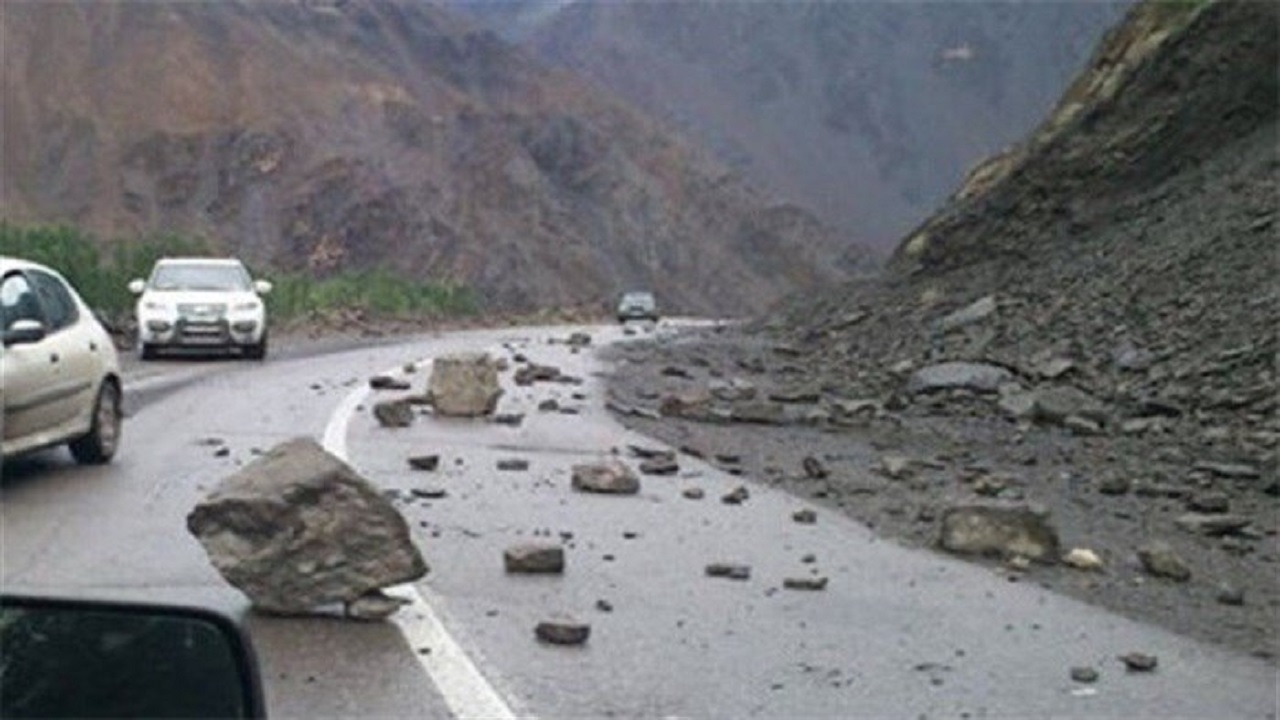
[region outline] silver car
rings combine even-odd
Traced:
[[[270,292],[271,284],[263,280],[254,281],[242,263],[235,258],[163,258],[157,262],[148,281],[138,279],[130,282],[129,289],[139,296],[136,307],[140,354],[143,359],[152,359],[159,350],[171,348],[206,349],[238,349],[251,359],[263,359],[267,353],[268,331],[266,308],[261,296]]]
[[[56,270],[34,263],[0,255],[0,407],[0,457],[9,457],[66,442],[79,463],[107,463],[117,451],[121,428],[121,378],[117,354],[110,336],[68,282]]]
[[[660,319],[655,298],[651,292],[636,291],[625,293],[618,304],[617,313],[618,321],[624,323],[630,320],[648,320],[656,322]]]

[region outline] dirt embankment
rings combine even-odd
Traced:
[[[896,538],[932,545],[945,508],[965,502],[1031,502],[1047,507],[1066,547],[1094,550],[1103,563],[1099,572],[1055,564],[1003,571],[1202,638],[1274,658],[1280,607],[1277,454],[1278,257],[1277,41],[1280,7],[1272,3],[1220,2],[1205,4],[1142,3],[1106,39],[1054,115],[1028,141],[979,169],[961,191],[902,245],[887,276],[816,299],[802,297],[754,326],[693,341],[624,351],[614,401],[638,427],[681,445],[737,448],[746,474],[827,500]],[[1138,558],[1151,543],[1166,543],[1187,571],[1162,574]],[[804,457],[817,458],[829,474],[819,479],[803,469]]]

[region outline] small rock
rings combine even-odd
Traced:
[[[705,496],[705,491],[700,488],[694,487],[692,488],[686,488],[682,493],[683,497],[693,500],[702,500]]]
[[[665,458],[654,458],[643,460],[639,466],[639,470],[642,474],[651,475],[672,475],[678,473],[680,468],[674,457],[667,457]]]
[[[408,381],[391,377],[386,375],[378,375],[369,378],[369,385],[371,389],[380,390],[408,390],[411,386]]]
[[[542,642],[558,645],[580,645],[586,643],[590,635],[590,624],[561,621],[545,621],[538,623],[535,629],[535,636]]]
[[[750,401],[737,404],[731,409],[730,418],[734,422],[754,424],[773,425],[779,425],[787,423],[787,414],[786,409],[781,403],[770,401]]]
[[[215,457],[220,457],[218,458],[226,457],[230,455],[230,447],[225,446],[220,447],[213,453]]]
[[[1166,577],[1179,582],[1184,582],[1190,579],[1191,575],[1190,570],[1182,559],[1169,544],[1162,541],[1153,541],[1139,548],[1137,552],[1140,561],[1144,569],[1151,575],[1162,577]]]
[[[530,463],[527,459],[510,458],[508,459],[501,459],[497,461],[496,466],[497,470],[502,471],[509,471],[516,472],[529,470]]]
[[[661,369],[660,374],[666,377],[672,377],[684,379],[692,379],[693,376],[684,368],[676,366],[667,366]]]
[[[806,477],[813,479],[826,479],[829,475],[829,471],[819,459],[813,456],[807,456],[803,459],[802,464]]]
[[[405,605],[411,602],[406,599],[387,595],[379,590],[372,590],[344,604],[344,614],[349,618],[368,621],[375,621],[382,620],[392,615]]]
[[[716,453],[714,459],[718,462],[724,464],[738,464],[742,460],[741,455],[730,453]]]
[[[1076,435],[1087,436],[1094,436],[1101,435],[1103,431],[1101,424],[1093,420],[1077,415],[1069,415],[1063,422],[1063,426]]]
[[[825,590],[828,583],[828,578],[824,576],[818,577],[799,577],[785,578],[783,582],[783,587],[790,590],[817,591]]]
[[[541,412],[557,412],[560,408],[559,402],[555,399],[547,399],[540,402],[536,408]]]
[[[639,492],[640,480],[623,462],[612,460],[603,463],[574,465],[572,469],[572,487],[579,491],[612,494],[635,494]]]
[[[374,416],[382,427],[397,428],[407,427],[413,422],[414,414],[411,404],[402,400],[379,402],[375,404],[372,411]]]
[[[568,345],[572,347],[585,347],[590,345],[592,341],[592,337],[590,334],[583,332],[573,332],[565,342]]]
[[[1058,556],[1059,541],[1057,532],[1050,522],[1046,511],[1023,504],[992,503],[955,506],[947,509],[942,515],[939,545],[948,551],[965,554],[992,554],[1006,557],[1022,556],[1043,562],[1053,562]]]
[[[634,457],[642,459],[659,459],[661,460],[674,459],[675,453],[671,450],[651,448],[634,445],[628,445],[627,447],[630,454]]]
[[[749,492],[746,487],[740,485],[720,498],[724,504],[738,505],[749,499]]]
[[[909,458],[897,455],[886,455],[880,458],[880,466],[879,471],[888,478],[898,480],[906,478],[911,474],[912,460]]]
[[[1094,571],[1103,569],[1103,561],[1095,552],[1089,549],[1081,548],[1074,548],[1065,555],[1062,560],[1064,564],[1077,569],[1088,571]]]
[[[945,333],[960,329],[964,327],[984,321],[996,312],[997,304],[994,296],[988,295],[942,318],[938,324],[939,330]]]
[[[1220,477],[1231,479],[1255,479],[1261,476],[1257,468],[1246,464],[1225,463],[1202,461],[1194,464],[1194,469],[1204,471]]]
[[[713,563],[705,566],[705,575],[712,577],[721,577],[736,580],[746,580],[750,578],[751,571],[750,566],[738,564],[726,563]]]
[[[816,511],[812,509],[803,509],[793,512],[792,517],[793,521],[800,524],[815,524],[817,519]]]
[[[520,426],[524,420],[524,414],[520,413],[504,413],[495,415],[491,418],[491,422],[502,425],[513,426]]]
[[[421,488],[414,488],[410,490],[410,494],[416,497],[424,499],[442,499],[447,497],[447,490],[439,487],[425,487]]]
[[[913,395],[953,389],[968,389],[978,392],[995,393],[1000,386],[1013,378],[1012,374],[1004,368],[988,364],[964,362],[947,362],[924,367],[913,373],[907,384],[907,392]]]
[[[1250,519],[1244,516],[1215,513],[1211,514],[1192,512],[1181,515],[1174,521],[1179,528],[1189,532],[1216,537],[1235,533],[1250,525]]]
[[[1096,487],[1098,492],[1102,494],[1114,496],[1127,494],[1131,488],[1131,482],[1128,478],[1119,476],[1105,478],[1098,482]]]
[[[816,562],[816,555],[812,553],[809,553],[802,556],[800,561],[805,564],[812,564]]]
[[[504,552],[504,566],[507,573],[562,573],[565,565],[564,548],[559,545],[525,544],[508,548]]]
[[[1097,670],[1088,666],[1078,666],[1070,668],[1070,677],[1073,681],[1087,684],[1096,682],[1099,678],[1099,674]]]
[[[408,465],[413,469],[423,471],[436,471],[439,465],[440,457],[437,453],[428,455],[415,456],[408,458]]]
[[[608,600],[602,599],[598,599],[596,602],[596,609],[601,612],[609,613],[613,612],[614,608],[612,604]]]
[[[1220,604],[1232,606],[1243,606],[1245,601],[1244,591],[1240,588],[1226,582],[1218,584],[1216,599]]]
[[[1134,672],[1149,672],[1155,670],[1158,664],[1158,657],[1139,652],[1130,652],[1117,658],[1125,665],[1127,670]]]

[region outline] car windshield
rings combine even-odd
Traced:
[[[646,293],[628,293],[623,298],[622,303],[626,305],[650,305],[654,303],[653,295]]]
[[[250,288],[250,279],[243,267],[236,265],[210,264],[170,264],[157,266],[150,283],[150,289],[161,291],[242,291]]]

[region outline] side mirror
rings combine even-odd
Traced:
[[[44,339],[46,335],[46,328],[40,321],[29,319],[15,320],[3,333],[2,338],[4,347],[35,343]]]
[[[4,646],[3,671],[5,692],[0,694],[0,717],[199,717],[264,718],[261,684],[252,650],[238,627],[226,617],[201,609],[104,602],[2,596],[0,600],[0,646]]]
[[[272,291],[273,285],[269,281],[263,280],[258,280],[253,283],[254,290],[257,294],[262,295],[268,294]]]
[[[145,291],[146,287],[146,282],[141,279],[134,279],[129,282],[128,289],[132,294],[139,295]]]

